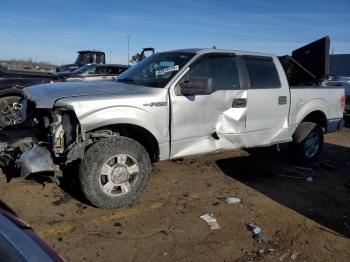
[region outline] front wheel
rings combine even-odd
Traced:
[[[120,137],[118,138],[104,139],[97,142],[90,147],[86,152],[84,158],[81,163],[79,177],[83,193],[88,200],[96,207],[107,209],[112,209],[121,207],[132,204],[140,195],[144,190],[148,181],[151,168],[151,164],[149,156],[144,147],[134,140],[126,137]]]
[[[1,97],[0,100],[0,127],[4,128],[5,127],[17,124],[21,122],[21,113],[20,115],[21,107],[21,103],[22,97],[20,96],[10,95],[12,96]]]
[[[294,141],[292,145],[293,151],[296,155],[297,159],[304,163],[310,163],[315,162],[318,158],[321,152],[323,145],[324,140],[323,137],[323,131],[319,125],[312,123],[304,122],[302,127],[296,130],[297,136],[302,136],[302,133],[306,131],[307,129],[311,130],[305,138],[301,141]]]

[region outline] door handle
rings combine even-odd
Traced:
[[[247,102],[246,98],[236,98],[233,100],[232,107],[235,108],[245,108],[247,106]]]
[[[287,96],[279,96],[278,99],[278,104],[281,105],[287,104]]]

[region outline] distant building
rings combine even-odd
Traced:
[[[350,54],[333,54],[335,55],[330,55],[330,75],[333,76],[350,76]]]

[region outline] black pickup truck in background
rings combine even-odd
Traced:
[[[50,73],[31,71],[9,70],[4,67],[0,66],[0,128],[15,124],[19,118],[19,113],[21,105],[20,102],[22,98],[22,89],[28,86],[39,84],[49,83],[54,82],[59,82],[60,80],[58,76],[54,74]]]
[[[72,64],[68,64],[62,65],[56,68],[56,72],[71,72],[81,67],[82,66],[90,64],[105,64],[105,53],[100,51],[88,50],[83,50],[81,51],[77,51],[78,55],[74,63]]]

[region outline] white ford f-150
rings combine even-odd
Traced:
[[[308,162],[316,160],[321,151],[324,133],[334,132],[342,128],[345,99],[343,88],[326,86],[290,86],[284,69],[278,57],[267,54],[215,49],[187,49],[154,54],[126,71],[116,80],[111,82],[63,83],[33,86],[25,89],[26,100],[21,104],[23,123],[14,130],[4,130],[0,135],[0,158],[4,166],[15,165],[21,170],[22,176],[45,171],[57,171],[62,165],[79,160],[79,177],[81,188],[85,196],[93,205],[103,208],[116,208],[132,203],[143,191],[148,181],[152,162],[220,151],[263,146],[291,142],[296,155],[301,161]]]

